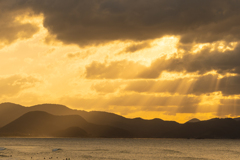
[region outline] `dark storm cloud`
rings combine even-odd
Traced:
[[[18,39],[21,39],[30,38],[38,31],[38,27],[32,24],[28,23],[22,23],[16,20],[15,18],[18,16],[28,14],[30,17],[31,15],[28,11],[26,7],[22,6],[19,4],[14,3],[14,1],[5,1],[1,0],[0,3],[0,43],[7,44],[9,44],[13,42]]]
[[[72,43],[80,45],[98,44],[115,40],[142,40],[158,38],[167,35],[177,35],[181,36],[181,42],[185,43],[198,42],[209,42],[221,40],[232,41],[239,40],[240,36],[239,28],[240,24],[239,18],[240,16],[240,0],[153,0],[151,1],[143,0],[60,0],[8,0],[19,5],[29,7],[37,13],[44,13],[44,26],[48,29],[51,34],[56,35],[56,38],[66,43]]]

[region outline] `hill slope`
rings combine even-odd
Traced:
[[[214,138],[221,139],[231,139],[240,138],[240,122],[230,118],[222,119],[216,118],[210,120],[197,122],[193,123],[186,123],[182,125],[178,128],[170,132],[164,133],[166,134],[162,137],[169,138],[197,138],[201,139],[203,138],[216,139]]]
[[[57,136],[72,137],[76,132],[81,133],[79,136],[75,135],[75,137],[89,136],[94,137],[131,137],[130,133],[127,131],[122,129],[109,126],[97,125],[89,123],[80,116],[77,115],[61,116],[52,115],[48,113],[41,111],[34,111],[27,113],[0,129],[0,136],[23,137],[53,137]]]
[[[147,138],[240,138],[240,123],[239,118],[231,119],[230,118],[224,119],[219,119],[217,118],[205,121],[200,121],[197,119],[190,120],[184,124],[180,124],[172,121],[164,121],[160,119],[146,120],[140,118],[130,119],[111,113],[95,111],[88,112],[77,110],[73,110],[62,105],[49,104],[45,104],[28,107],[23,107],[23,106],[10,103],[0,104],[0,127],[0,136],[21,136],[44,137],[124,137]]]
[[[50,104],[46,104],[38,105],[30,107],[25,107],[18,105],[10,103],[4,103],[0,104],[0,117],[3,119],[0,122],[0,127],[2,127],[23,115],[24,114],[31,111],[43,111],[55,115],[78,115],[84,118],[87,122],[99,125],[110,126],[117,128],[121,128],[121,129],[129,131],[134,137],[141,138],[145,138],[150,137],[154,138],[161,137],[163,133],[176,129],[181,125],[176,122],[166,121],[159,119],[148,120],[144,120],[140,118],[130,119],[111,113],[97,111],[93,111],[89,112],[78,110],[73,110],[62,105]],[[4,108],[4,112],[1,112],[3,110]]]

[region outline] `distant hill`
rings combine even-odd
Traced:
[[[0,105],[0,128],[4,126],[9,123],[18,118],[24,114],[29,112],[32,111],[42,111],[55,115],[80,115],[81,112],[85,113],[85,111],[75,110],[70,109],[63,105],[51,104],[47,104],[37,105],[30,107],[25,107],[17,104],[11,103],[3,103],[1,104]]]
[[[190,120],[185,123],[193,123],[200,122],[200,120],[196,118],[194,118]]]
[[[160,119],[146,120],[139,118],[130,119],[111,113],[96,111],[89,112],[78,110],[74,110],[62,105],[50,104],[45,104],[27,107],[11,103],[2,103],[0,106],[0,136],[5,137],[17,137],[15,136],[24,137],[100,137],[113,138],[117,137],[122,138],[130,137],[139,138],[210,138],[236,138],[240,139],[240,118],[230,119],[232,118],[221,119],[217,118],[205,121],[201,121],[195,118],[190,120],[183,125],[173,121],[164,121]]]
[[[79,115],[87,121],[87,122],[99,125],[105,125],[123,129],[129,131],[135,137],[140,138],[155,137],[153,138],[161,137],[162,134],[168,131],[175,129],[181,125],[177,122],[169,121],[164,121],[160,119],[144,120],[140,118],[130,119],[111,113],[97,111],[93,111],[89,112],[78,110],[73,110],[67,107],[62,105],[50,104],[46,104],[38,105],[30,107],[25,107],[11,103],[2,103],[0,106],[0,116],[2,120],[0,123],[0,127],[2,127],[23,115],[23,114],[27,113],[31,111],[43,111],[55,115]],[[4,110],[4,112],[1,111]]]
[[[169,138],[195,138],[200,139],[204,138],[215,139],[231,139],[240,138],[240,122],[230,118],[222,119],[216,118],[210,120],[197,122],[193,123],[186,123],[182,125],[178,128],[170,132],[164,133],[166,134],[162,137]]]
[[[233,119],[237,120],[235,121],[240,121],[240,117],[238,117]]]
[[[116,137],[131,137],[131,135],[128,131],[110,126],[97,125],[89,123],[80,116],[76,115],[60,116],[52,115],[48,113],[41,111],[33,111],[27,113],[10,123],[0,129],[0,136],[11,137],[105,137],[109,138]]]
[[[124,129],[129,131],[137,138],[146,138],[150,137],[155,138],[161,137],[164,132],[170,131],[179,127],[180,125],[179,123],[171,121],[164,121],[160,119],[146,120],[139,118],[130,119],[110,113],[105,112],[91,111],[93,112],[84,113],[84,115],[80,115],[89,122],[101,125],[108,125]]]
[[[28,110],[26,107],[19,105],[11,103],[3,103],[1,104],[0,105],[0,128],[4,126],[9,123],[18,118],[29,111]]]

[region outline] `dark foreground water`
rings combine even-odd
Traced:
[[[65,160],[70,158],[70,160],[83,160],[87,159],[100,160],[166,160],[235,160],[240,159],[240,140],[198,140],[176,139],[51,139],[39,138],[41,139],[27,138],[0,138],[0,159],[7,160],[32,160],[55,159]]]

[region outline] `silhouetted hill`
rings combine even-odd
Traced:
[[[11,122],[22,115],[28,112],[28,109],[26,107],[19,105],[11,103],[4,103],[0,104],[0,128]]]
[[[191,123],[200,122],[200,120],[196,118],[194,118],[190,120],[185,123]]]
[[[197,122],[193,123],[187,123],[183,124],[177,129],[170,132],[164,133],[166,134],[162,137],[171,138],[211,138],[209,139],[216,138],[240,138],[240,122],[230,118],[222,119],[215,118],[210,120]]]
[[[166,121],[159,119],[148,120],[144,120],[140,118],[130,119],[111,113],[97,111],[93,111],[89,112],[78,110],[73,110],[62,105],[50,104],[46,104],[38,105],[30,107],[19,107],[19,106],[14,104],[8,103],[8,107],[11,108],[18,107],[18,110],[17,112],[11,109],[8,111],[6,110],[4,114],[6,115],[10,115],[14,112],[14,115],[9,117],[5,115],[5,123],[0,122],[0,126],[3,126],[18,118],[24,114],[30,111],[42,111],[55,115],[79,115],[84,118],[87,122],[99,125],[110,126],[117,128],[121,128],[121,129],[129,131],[134,137],[142,138],[147,137],[161,137],[162,134],[171,130],[176,129],[179,125],[181,125],[176,122]],[[6,104],[0,104],[0,112],[2,107],[3,109],[5,105]],[[1,116],[1,111],[0,113],[0,118]]]
[[[89,123],[80,116],[79,115],[59,116],[52,115],[48,113],[41,111],[34,111],[27,113],[0,129],[0,136],[21,137],[50,137],[59,136],[72,137],[73,134],[75,138],[76,137],[81,137],[86,136],[85,132],[92,137],[132,137],[128,131],[121,129],[109,126],[96,125]],[[77,131],[80,134],[77,136]]]
[[[84,112],[88,113],[86,111],[76,110],[71,109],[63,105],[55,104],[39,104],[41,105],[37,105],[30,107],[28,107],[28,111],[42,111],[55,115],[80,115],[78,114],[82,112],[86,113]]]
[[[224,119],[219,119],[217,118],[206,121],[200,121],[197,119],[193,119],[183,124],[172,121],[164,121],[160,119],[146,120],[140,118],[130,119],[111,113],[96,111],[89,112],[78,110],[73,110],[62,105],[50,104],[45,104],[28,107],[23,107],[23,106],[10,103],[2,103],[0,106],[0,127],[0,136],[16,136],[49,137],[53,136],[54,137],[124,137],[147,138],[240,138],[240,123],[239,118],[231,119],[230,118]]]
[[[240,121],[240,117],[238,117],[233,119],[237,120],[235,121]]]
[[[11,122],[16,119],[25,114],[31,111],[42,111],[55,115],[79,115],[79,112],[86,112],[84,111],[73,110],[63,105],[51,104],[47,104],[37,105],[30,107],[25,107],[17,104],[11,103],[3,103],[1,104],[0,105],[0,128]]]
[[[133,137],[141,138],[145,138],[150,137],[154,138],[161,137],[162,134],[166,132],[177,128],[180,124],[176,122],[170,121],[164,121],[160,119],[146,120],[140,118],[130,119],[114,114],[105,112],[93,111],[92,112],[88,112],[81,115],[81,116],[89,122],[96,124],[107,125],[114,126],[115,127],[124,129],[129,131],[135,136]]]

